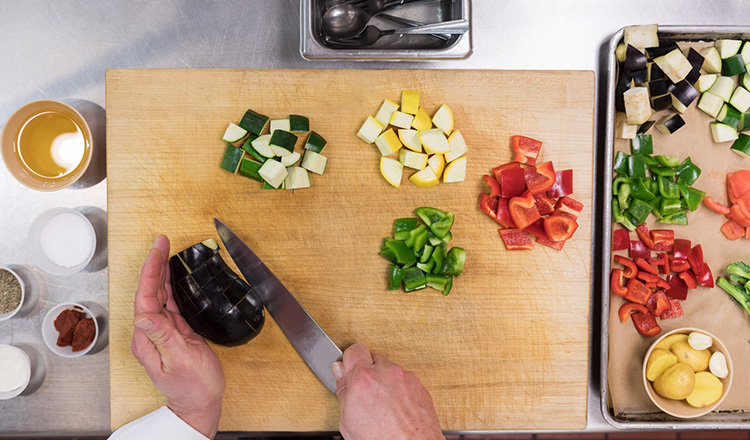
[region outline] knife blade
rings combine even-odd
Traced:
[[[311,370],[331,393],[336,394],[336,383],[330,367],[332,363],[341,359],[343,353],[339,348],[271,271],[241,239],[219,219],[213,218],[219,236],[228,252],[245,278],[289,341]]]

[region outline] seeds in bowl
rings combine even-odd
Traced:
[[[21,301],[22,289],[20,282],[13,273],[5,269],[0,269],[0,314],[10,313],[18,307]]]

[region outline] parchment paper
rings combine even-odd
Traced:
[[[750,420],[750,316],[719,287],[711,289],[700,287],[689,291],[687,300],[681,302],[685,316],[664,320],[657,319],[663,331],[657,337],[647,339],[638,334],[631,321],[620,323],[617,313],[624,300],[612,293],[610,298],[608,379],[612,406],[616,417],[623,418],[660,412],[647,396],[642,379],[642,362],[648,348],[658,337],[671,330],[683,327],[696,327],[714,334],[726,345],[733,362],[733,385],[718,411],[742,412],[748,415],[742,418]],[[681,161],[688,156],[702,169],[702,174],[693,186],[704,191],[720,202],[728,203],[726,192],[726,173],[750,168],[750,158],[743,158],[730,151],[731,142],[715,144],[712,139],[709,124],[714,119],[697,108],[697,98],[683,115],[686,125],[672,135],[663,135],[654,127],[647,132],[653,136],[654,154],[678,156]],[[750,241],[743,238],[733,241],[727,240],[719,230],[726,218],[702,206],[694,212],[688,213],[689,225],[685,226],[656,223],[654,215],[650,216],[648,223],[649,229],[674,229],[676,238],[690,239],[693,245],[701,243],[705,260],[716,278],[723,275],[727,264],[737,261],[744,261],[750,264]],[[630,153],[629,140],[615,139],[615,151]],[[680,43],[680,48],[693,47],[699,50],[707,44]],[[668,111],[662,111],[650,118],[657,120]],[[627,250],[616,252],[627,256]],[[630,239],[636,239],[634,232]]]

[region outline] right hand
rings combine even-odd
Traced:
[[[340,405],[339,430],[346,440],[388,439],[393,440],[444,440],[431,396],[414,373],[406,371],[383,356],[376,353],[371,353],[367,347],[361,344],[354,344],[344,352],[343,361],[332,364],[332,369],[337,385],[336,391]]]

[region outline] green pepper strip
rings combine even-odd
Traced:
[[[618,199],[621,209],[627,209],[629,206],[629,201],[628,199],[631,193],[631,184],[621,184],[618,191]]]
[[[652,201],[656,196],[646,185],[643,179],[638,179],[633,183],[631,183],[631,195],[636,198],[646,201]]]
[[[434,274],[430,273],[426,274],[427,286],[436,290],[443,291],[448,283],[450,278],[445,276]]]
[[[437,222],[444,219],[449,215],[445,212],[436,208],[428,207],[420,207],[415,210],[416,213],[425,224],[429,226],[433,223]]]
[[[394,238],[398,240],[405,240],[409,238],[409,232],[414,229],[418,227],[418,220],[415,218],[399,218],[394,221]]]
[[[613,180],[612,187],[612,192],[613,196],[618,194],[618,188],[621,184],[625,183],[629,183],[629,178],[628,178],[624,176],[619,176]]]
[[[403,281],[406,291],[412,291],[426,286],[426,280],[425,273],[420,269],[415,267],[411,267],[404,270],[404,276]]]
[[[646,166],[642,156],[638,155],[628,157],[628,173],[629,177],[634,178],[646,178]]]
[[[445,287],[442,292],[443,295],[446,296],[449,294],[452,288],[453,282],[453,277],[449,277],[448,281]]]
[[[431,258],[434,248],[435,247],[428,244],[424,246],[419,262],[422,263],[427,263]]]
[[[680,199],[680,190],[677,184],[674,183],[671,178],[663,177],[658,177],[658,188],[659,192],[663,198],[668,199]]]
[[[656,219],[661,219],[662,215],[659,209],[661,202],[664,199],[660,196],[657,196],[653,201],[651,201],[652,206],[652,210],[651,212],[658,218]]]
[[[621,151],[617,153],[615,158],[614,165],[613,169],[622,176],[628,174],[628,163],[629,155]]]
[[[638,198],[634,198],[631,204],[627,210],[628,212],[639,225],[643,223],[648,217],[652,209],[652,205]]]
[[[438,272],[442,269],[446,256],[446,251],[447,245],[440,245],[435,247],[433,251],[431,259],[435,264],[432,271],[434,273]]]
[[[420,254],[420,253],[425,246],[427,242],[428,238],[428,231],[425,230],[416,237],[414,243],[413,248],[415,252],[415,253]]]
[[[659,221],[662,223],[682,225],[687,225],[688,221],[686,213],[683,209],[679,211],[666,216]]]
[[[685,181],[688,185],[692,185],[697,180],[701,173],[701,169],[694,164],[692,162],[690,157],[687,157],[676,169],[678,177]]]
[[[654,174],[661,177],[672,177],[676,175],[676,171],[674,169],[665,167],[652,166],[651,168],[650,166],[650,171]]]
[[[637,136],[631,140],[631,152],[633,155],[640,154],[645,155],[649,155],[653,154],[653,143],[652,136],[648,134],[642,134]]]
[[[410,248],[414,247],[415,243],[416,240],[419,235],[427,231],[427,226],[423,225],[419,225],[419,226],[409,232],[409,237],[405,240],[405,245]]]
[[[434,262],[430,261],[429,263],[418,263],[417,262],[416,267],[428,274],[431,272],[434,266]]]
[[[389,282],[387,290],[399,290],[403,281],[404,275],[403,270],[394,265],[390,265],[389,270]]]
[[[439,220],[432,222],[429,226],[430,230],[433,234],[439,238],[444,239],[450,231],[454,221],[454,213],[448,213],[445,217]]]
[[[659,193],[659,189],[658,185],[657,180],[654,180],[659,176],[653,176],[653,179],[648,180],[649,186],[650,191],[655,194],[655,195]]]
[[[665,167],[674,168],[678,166],[679,166],[680,162],[678,157],[662,155],[658,155],[654,157],[659,163]]]
[[[647,155],[644,155],[643,158],[644,164],[650,167],[659,165],[658,161],[651,156]]]
[[[681,204],[679,200],[669,199],[662,199],[659,206],[659,209],[661,216],[666,216],[675,212],[679,211],[681,208]]]
[[[383,247],[386,249],[391,251],[395,257],[397,263],[406,266],[412,265],[416,263],[416,255],[412,249],[408,247],[404,241],[387,238],[385,238]]]
[[[706,194],[705,192],[690,187],[688,190],[687,197],[685,197],[685,202],[686,200],[687,207],[691,212],[696,210],[701,204]]]

